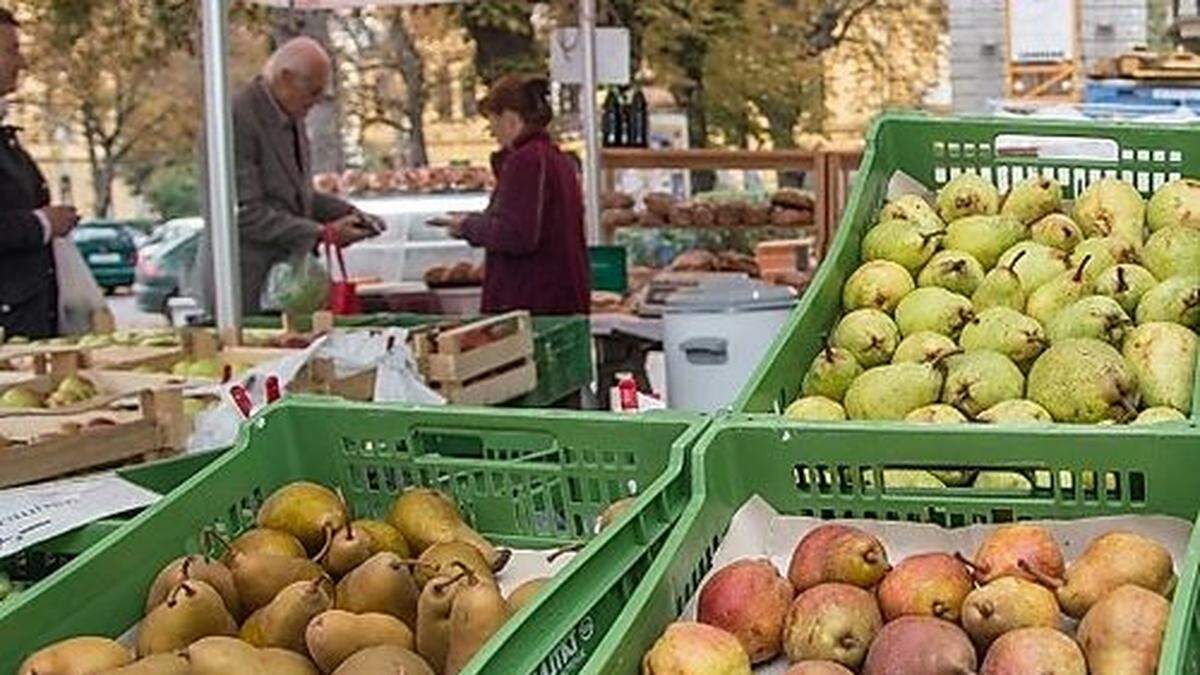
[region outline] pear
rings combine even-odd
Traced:
[[[994,269],[1002,254],[1016,244],[1028,238],[1028,229],[1014,218],[1009,216],[987,215],[975,215],[955,220],[948,225],[943,243],[945,248],[965,251],[973,256],[986,269]]]
[[[155,654],[138,660],[126,666],[109,670],[99,671],[106,675],[192,675],[191,666],[186,657],[179,652]]]
[[[942,402],[952,405],[972,417],[1002,401],[1023,398],[1025,390],[1025,378],[1015,363],[1003,354],[989,350],[978,350],[949,356],[945,361],[947,371],[941,398]]]
[[[319,561],[329,575],[337,579],[364,562],[382,548],[375,544],[373,536],[365,530],[357,528],[352,523],[348,524],[333,531]]]
[[[1030,241],[1023,241],[1006,250],[999,258],[997,266],[1010,269],[1016,273],[1026,294],[1030,293],[1070,268],[1069,257],[1066,253],[1050,246]]]
[[[1091,295],[1080,299],[1056,313],[1046,327],[1046,334],[1051,344],[1074,338],[1090,338],[1106,342],[1114,346],[1121,346],[1127,330],[1134,323],[1114,299],[1105,296]]]
[[[789,563],[788,578],[798,593],[822,583],[831,582],[847,583],[862,588],[872,588],[890,571],[886,552],[881,542],[875,537],[855,527],[839,524],[823,524],[809,531],[795,546]]]
[[[295,582],[282,590],[270,603],[254,612],[241,627],[239,638],[256,647],[273,647],[285,649],[302,654],[307,654],[305,630],[311,620],[331,608],[332,599],[327,588],[327,580]]]
[[[965,565],[953,556],[943,553],[926,553],[911,556],[900,562],[880,583],[877,592],[880,607],[885,621],[890,622],[902,616],[930,616],[953,622],[958,622],[963,601],[973,588],[972,578]]]
[[[432,577],[456,573],[461,567],[465,567],[486,580],[494,581],[494,577],[486,561],[476,548],[464,542],[452,541],[434,544],[421,553],[418,559],[419,564],[413,567],[413,576],[418,586],[423,587]]]
[[[637,496],[628,496],[610,503],[597,515],[593,524],[593,531],[598,534],[608,528],[622,516],[628,513],[637,500]]]
[[[0,408],[43,408],[45,405],[42,399],[38,394],[27,388],[19,386],[15,386],[4,391],[3,395],[0,395]]]
[[[550,579],[546,577],[535,577],[524,582],[512,590],[506,599],[511,611],[515,614],[531,602],[546,586],[549,583]]]
[[[987,274],[971,297],[974,308],[978,313],[994,307],[1006,307],[1020,312],[1025,309],[1027,295],[1019,277],[1014,270],[1012,266],[1022,259],[1026,252],[1018,252],[1008,266],[998,265]]]
[[[783,647],[782,640],[786,639],[784,627],[794,595],[792,585],[781,576],[770,560],[765,558],[743,558],[716,570],[704,583],[699,592],[696,607],[696,620],[725,630],[737,637],[753,663],[763,663],[776,657]]]
[[[844,404],[848,418],[854,420],[901,420],[914,409],[937,402],[944,382],[944,376],[937,364],[898,363],[870,369],[857,378],[846,393]]]
[[[981,667],[980,675],[1026,675],[1032,673],[1043,675],[1087,675],[1087,665],[1081,648],[1069,637],[1056,629],[1040,627],[1029,627],[1015,630],[1000,636],[988,650]]]
[[[1034,176],[1020,181],[1013,185],[1001,204],[1000,214],[1014,217],[1025,225],[1029,225],[1060,209],[1062,198],[1062,187],[1058,181],[1048,176]]]
[[[1055,248],[1069,254],[1083,239],[1082,231],[1076,223],[1067,215],[1054,213],[1046,216],[1029,226],[1032,241]]]
[[[1071,266],[1082,267],[1084,277],[1090,282],[1094,282],[1104,271],[1118,264],[1127,263],[1136,263],[1138,259],[1136,250],[1132,244],[1118,236],[1088,238],[1077,246],[1070,259]]]
[[[807,396],[794,401],[784,410],[784,417],[788,419],[810,421],[840,421],[846,419],[846,412],[842,405],[837,402],[822,396]]]
[[[1133,186],[1116,178],[1106,177],[1093,183],[1075,198],[1072,217],[1087,237],[1119,236],[1139,248],[1144,240],[1145,204],[1141,196]]]
[[[980,471],[972,483],[972,488],[979,490],[994,490],[1032,492],[1033,486],[1029,479],[1020,473],[1009,471]]]
[[[1156,190],[1148,201],[1146,209],[1146,222],[1152,233],[1168,227],[1177,226],[1200,228],[1200,181],[1190,178],[1181,178],[1166,183]]]
[[[281,531],[262,528],[253,528],[234,539],[230,545],[231,549],[244,553],[257,554],[268,554],[299,558],[306,558],[307,554],[302,544],[292,535]],[[231,560],[233,553],[227,551],[222,560],[228,565]]]
[[[419,554],[435,543],[458,540],[470,544],[478,549],[494,572],[501,571],[511,555],[511,551],[496,548],[464,522],[457,506],[445,495],[438,491],[426,488],[410,488],[401,494],[393,504],[388,520],[401,534],[415,553]]]
[[[412,554],[409,546],[399,531],[391,525],[382,521],[371,519],[357,519],[350,524],[357,530],[364,531],[370,535],[372,542],[372,553],[387,551],[393,552],[402,558],[410,558]]]
[[[263,672],[273,675],[319,675],[319,671],[308,658],[294,651],[278,648],[265,648],[258,650],[257,659]]]
[[[900,220],[941,226],[942,222],[935,209],[921,196],[914,194],[908,194],[899,197],[885,204],[880,213],[880,222],[886,222],[892,220]]]
[[[925,616],[905,616],[884,625],[870,648],[860,675],[968,675],[976,671],[977,661],[975,650],[968,636],[955,623]]]
[[[414,647],[414,636],[411,629],[393,616],[376,613],[355,614],[339,610],[330,610],[317,615],[308,625],[305,631],[305,644],[314,661],[323,673],[330,673],[353,654],[367,648],[384,645],[394,645],[411,651]]]
[[[1141,259],[1144,265],[1156,278],[1164,279],[1183,274],[1195,274],[1200,268],[1200,227],[1171,226],[1160,229],[1149,237],[1141,253]]]
[[[973,562],[974,574],[978,583],[985,584],[1004,577],[1012,576],[1056,588],[1060,585],[1064,572],[1064,562],[1061,547],[1048,530],[1041,526],[1028,524],[1009,524],[998,527],[987,535],[976,551]]]
[[[1135,425],[1141,425],[1165,423],[1186,421],[1187,417],[1177,409],[1171,407],[1161,406],[1148,408],[1140,412],[1138,415],[1130,424]]]
[[[241,604],[233,576],[229,569],[221,562],[208,560],[204,556],[190,555],[176,559],[163,568],[152,583],[146,599],[144,612],[148,613],[164,601],[173,589],[180,583],[189,579],[204,581],[220,594],[228,611],[236,619],[242,616]]]
[[[409,569],[409,563],[389,551],[376,554],[342,578],[336,585],[335,607],[357,613],[376,612],[393,615],[408,625],[415,625],[417,614],[417,603],[419,589]]]
[[[859,309],[846,314],[836,326],[831,340],[832,344],[850,353],[865,369],[888,362],[898,344],[900,337],[898,329],[890,316],[880,311],[872,309]]]
[[[1079,624],[1077,636],[1084,652],[1091,675],[1152,675],[1158,671],[1158,662],[1171,604],[1162,596],[1135,585],[1122,585],[1113,590],[1093,605]]]
[[[1098,295],[1110,297],[1117,301],[1124,311],[1130,316],[1134,315],[1138,304],[1143,295],[1157,284],[1156,278],[1145,268],[1136,264],[1122,263],[1104,270],[1094,281],[1094,292]]]
[[[1157,284],[1143,295],[1136,310],[1136,319],[1139,324],[1154,322],[1173,322],[1194,330],[1200,330],[1200,275],[1171,277]]]
[[[416,638],[417,651],[428,663],[432,664],[440,671],[444,666],[449,645],[450,633],[450,617],[455,596],[465,584],[468,571],[462,571],[453,576],[438,576],[428,582],[420,592],[417,609]]]
[[[436,675],[434,671],[424,659],[409,650],[393,645],[383,645],[369,648],[356,653],[345,660],[337,670],[333,671],[333,675],[373,675],[384,673],[391,675]]]
[[[1191,331],[1175,323],[1163,322],[1149,322],[1136,327],[1130,331],[1124,342],[1122,353],[1136,378],[1143,403],[1149,406],[1170,406],[1184,414],[1191,413],[1198,344],[1197,336]]]
[[[1075,269],[1064,272],[1054,279],[1038,288],[1028,296],[1025,313],[1044,326],[1060,311],[1091,292],[1092,282],[1083,275],[1084,266],[1092,259],[1088,257],[1083,259]]]
[[[38,650],[25,659],[17,670],[17,675],[31,675],[63,673],[67,675],[97,673],[125,666],[133,662],[133,656],[128,648],[115,641],[105,637],[84,636],[66,639]]]
[[[963,172],[951,179],[938,191],[935,204],[938,214],[944,221],[949,222],[969,216],[996,214],[999,210],[1000,196],[994,185],[976,173],[970,172]]]
[[[1020,366],[1030,365],[1048,344],[1041,323],[1008,307],[999,306],[990,308],[979,313],[964,327],[960,336],[960,343],[963,349],[968,352],[983,350],[995,351],[1004,355]]]
[[[830,661],[803,661],[792,665],[783,675],[854,675],[852,671],[837,663]]]
[[[1061,625],[1060,611],[1054,593],[1040,585],[1017,577],[1003,577],[972,591],[963,602],[962,617],[962,626],[981,651],[985,651],[1000,636],[1011,631],[1023,628],[1040,627],[1058,629]]]
[[[892,363],[910,362],[915,363],[928,363],[937,362],[947,355],[958,351],[958,347],[952,339],[939,333],[928,331],[920,331],[903,339],[898,346],[892,357]]]
[[[261,675],[264,671],[260,659],[260,650],[238,639],[220,636],[202,638],[181,651],[190,664],[190,675]]]
[[[139,626],[136,643],[138,655],[142,657],[183,648],[203,637],[217,635],[236,635],[238,626],[227,609],[221,596],[213,587],[200,580],[188,580],[180,583],[169,593],[164,601],[149,612]]]
[[[1030,370],[1027,383],[1028,398],[1045,408],[1056,421],[1071,423],[1095,423],[1104,420],[1125,421],[1135,416],[1138,397],[1136,375],[1116,350],[1105,342],[1089,339],[1068,339],[1053,345],[1041,355]]]
[[[844,285],[842,298],[844,310],[849,311],[862,308],[872,308],[891,313],[902,297],[914,289],[915,285],[911,275],[903,266],[888,260],[872,260],[861,265],[848,279]]]
[[[939,287],[925,287],[914,290],[902,299],[895,311],[896,324],[901,335],[906,336],[923,331],[932,331],[955,338],[961,330],[974,316],[971,301],[963,296]]]
[[[641,671],[645,675],[660,674],[729,675],[751,675],[751,664],[748,656],[735,637],[722,629],[698,622],[678,621],[668,625],[663,634],[643,657]]]
[[[969,297],[984,279],[985,271],[978,261],[968,252],[953,250],[943,250],[935,254],[921,271],[917,278],[917,282],[921,287],[936,286]],[[902,296],[913,289],[909,287]],[[900,298],[896,298],[897,304]]]
[[[874,597],[870,592],[856,586],[840,583],[824,583],[805,590],[796,597],[787,612],[782,635],[782,644],[789,661],[822,660],[832,661],[856,670],[865,659],[869,646],[883,626],[882,618]]]
[[[1015,399],[1000,402],[977,415],[975,421],[994,424],[1039,424],[1053,422],[1053,418],[1043,407],[1032,401],[1024,399]]]
[[[1132,532],[1112,531],[1093,539],[1087,546],[1082,554],[1067,567],[1064,577],[1064,584],[1056,591],[1063,611],[1074,618],[1080,618],[1107,593],[1125,584],[1133,584],[1165,596],[1174,585],[1173,563],[1170,553],[1155,541]]]
[[[821,396],[840,403],[852,381],[864,371],[852,352],[828,344],[814,359],[804,377],[801,386],[802,396]]]
[[[510,615],[510,611],[497,585],[491,581],[468,572],[467,580],[455,595],[452,605],[449,626],[449,639],[444,670],[444,675],[457,675],[505,622]]]
[[[226,564],[231,572],[243,611],[249,613],[267,604],[286,586],[299,581],[310,581],[326,577],[320,565],[306,558],[270,553],[245,553],[229,545],[225,556]]]
[[[957,409],[952,406],[944,404],[930,404],[916,409],[907,414],[904,420],[908,422],[931,424],[943,424],[964,423],[969,420]]]
[[[309,554],[316,554],[323,546],[326,540],[327,530],[335,530],[347,523],[348,515],[344,502],[335,492],[315,483],[300,481],[283,486],[270,495],[259,509],[257,519],[257,526],[278,530],[292,534],[304,545]]]
[[[938,249],[946,231],[941,224],[924,224],[902,220],[891,220],[880,223],[867,232],[862,241],[862,261],[887,260],[903,266],[910,274],[916,274]]]

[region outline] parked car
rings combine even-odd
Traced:
[[[135,281],[133,287],[136,305],[141,311],[168,314],[168,300],[179,295],[184,275],[190,270],[199,247],[204,221],[198,217],[173,219],[156,228],[145,245],[139,250]]]
[[[107,292],[111,292],[117,287],[129,285],[134,282],[137,248],[132,237],[127,230],[127,225],[120,221],[88,221],[82,223],[72,231],[71,237],[90,269],[98,284]]]

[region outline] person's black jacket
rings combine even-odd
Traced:
[[[0,321],[7,337],[20,336],[31,338],[49,337],[57,333],[57,282],[51,245],[46,244],[44,228],[34,211],[49,204],[50,194],[44,177],[29,155],[20,145],[12,127],[0,127]]]

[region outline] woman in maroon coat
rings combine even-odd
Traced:
[[[583,221],[582,195],[574,163],[550,138],[545,129],[553,116],[548,102],[548,85],[545,79],[509,75],[498,80],[480,106],[501,149],[492,155],[492,167],[498,181],[487,209],[482,213],[456,217],[450,221],[450,233],[486,250],[482,308],[487,314],[525,308],[535,314],[586,314],[590,304],[590,275]]]

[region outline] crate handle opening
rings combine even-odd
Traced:
[[[1116,141],[1111,139],[1077,136],[1056,136],[1013,134],[999,134],[994,141],[995,154],[999,157],[1011,157],[1057,161],[1086,161],[1116,163],[1120,158],[1120,147]]]

